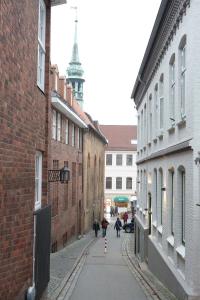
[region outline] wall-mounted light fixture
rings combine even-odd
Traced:
[[[199,164],[200,164],[200,157],[196,157],[195,160],[194,160],[196,165]]]
[[[70,169],[65,166],[64,167],[58,170],[49,170],[48,173],[48,181],[51,182],[56,182],[60,181],[62,183],[67,183],[70,179]]]
[[[161,189],[162,191],[166,191],[166,187],[162,187]]]

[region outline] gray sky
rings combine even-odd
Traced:
[[[98,120],[100,124],[119,124],[121,125],[136,124],[136,112],[134,108],[134,104],[130,97],[135,80],[147,45],[158,10],[161,0],[68,0],[66,5],[63,5],[52,8],[51,57],[52,64],[57,64],[61,75],[66,75],[66,69],[71,58],[73,41],[75,12],[70,6],[78,5],[78,33],[79,55],[84,71],[84,110],[90,114],[94,120]]]

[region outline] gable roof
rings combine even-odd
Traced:
[[[137,143],[133,143],[130,141],[137,141],[137,126],[135,125],[99,125],[101,131],[108,141],[108,146],[107,144],[106,150],[123,150],[136,151],[137,149]]]

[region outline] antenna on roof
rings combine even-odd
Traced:
[[[77,11],[78,7],[76,6],[71,6],[70,8],[75,10],[75,22],[78,22]]]

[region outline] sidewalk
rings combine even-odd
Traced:
[[[79,259],[86,248],[91,244],[94,239],[94,233],[95,232],[91,231],[79,240],[76,240],[61,250],[55,253],[52,253],[50,257],[50,280],[46,291],[41,300],[55,300],[57,297],[60,291],[63,287],[67,281]]]

